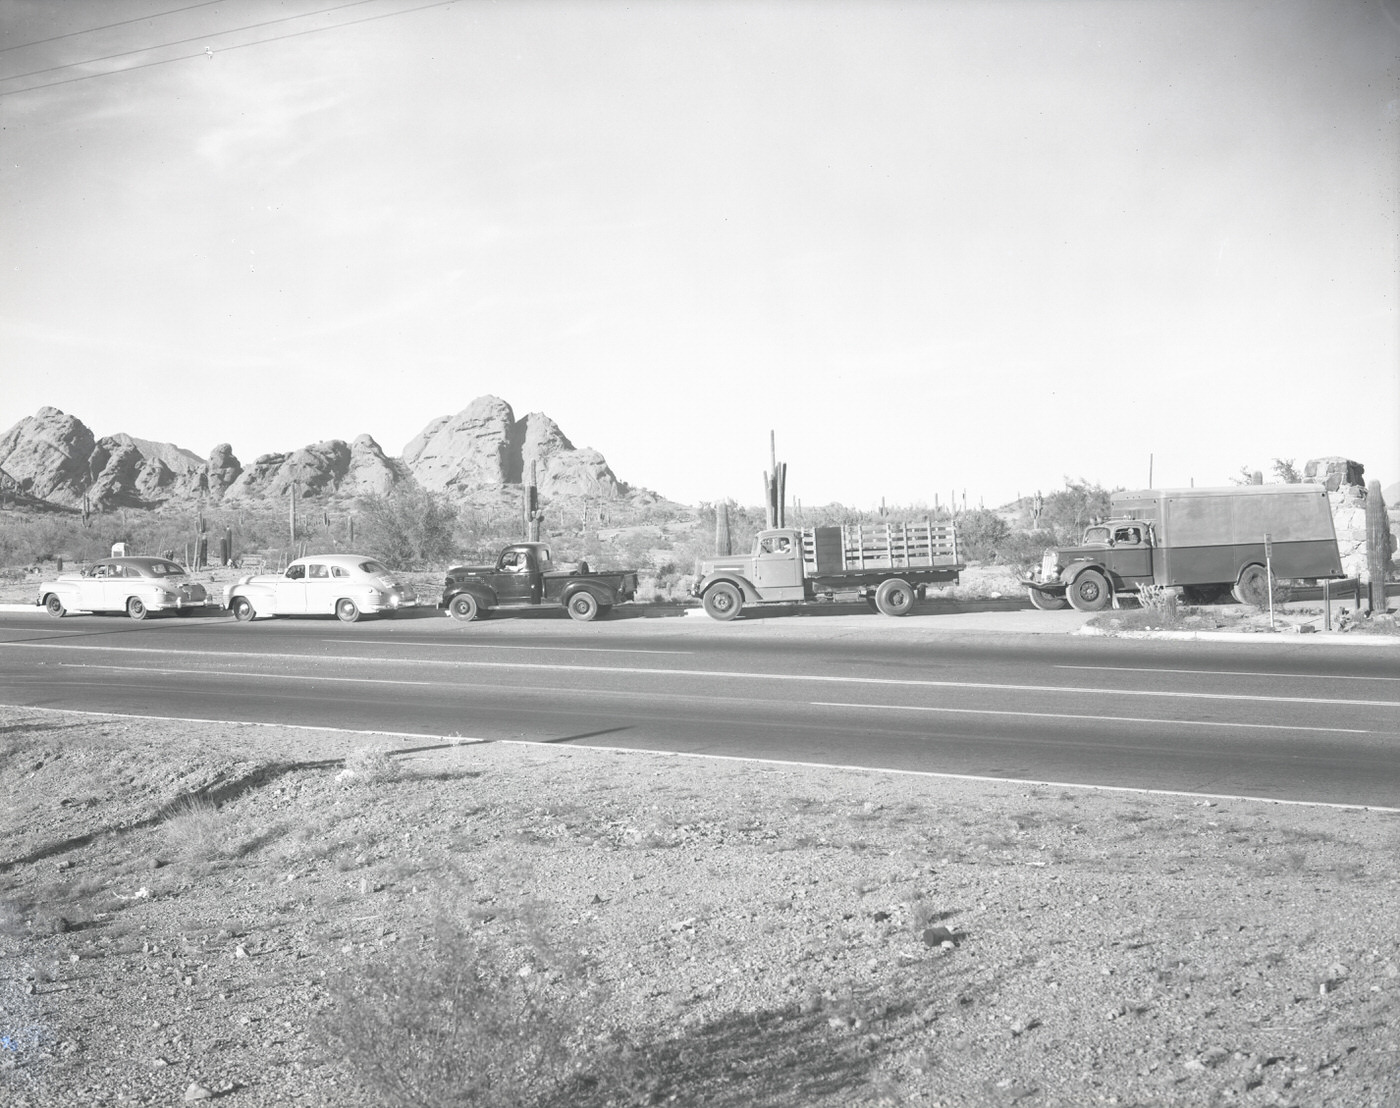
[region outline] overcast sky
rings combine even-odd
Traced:
[[[725,497],[758,503],[773,430],[792,499],[859,506],[944,502],[953,491],[990,507],[1076,477],[1120,487],[1225,484],[1243,466],[1343,453],[1385,485],[1400,479],[1400,2],[1396,0],[973,0],[654,3],[432,0],[0,0],[0,430],[52,404],[104,433],[175,442],[202,455],[226,441],[241,459],[368,432],[393,456],[430,421],[489,393],[554,418],[577,445],[600,449],[621,479],[688,503]]]

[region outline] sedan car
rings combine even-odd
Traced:
[[[79,571],[59,574],[54,580],[41,583],[38,602],[53,617],[62,617],[69,610],[92,612],[124,612],[134,620],[143,620],[148,614],[170,611],[181,613],[204,609],[210,602],[205,586],[193,581],[185,568],[171,560],[158,557],[114,557],[97,562]]]
[[[399,583],[379,561],[363,555],[349,554],[323,554],[293,560],[283,573],[245,576],[225,589],[224,604],[240,622],[266,616],[335,614],[343,622],[355,622],[362,614],[393,613],[416,602],[411,589]]]

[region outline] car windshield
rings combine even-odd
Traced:
[[[177,564],[170,562],[154,562],[149,567],[149,571],[152,576],[159,577],[164,577],[185,576],[185,570]]]
[[[367,560],[359,563],[358,568],[363,572],[369,575],[376,576],[389,576],[389,571],[380,563],[373,560]]]
[[[1096,543],[1107,544],[1109,541],[1109,531],[1107,527],[1092,527],[1085,530],[1084,539],[1084,544],[1092,544]]]

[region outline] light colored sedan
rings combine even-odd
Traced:
[[[242,622],[261,616],[306,615],[335,615],[344,622],[355,622],[363,614],[392,613],[415,603],[414,593],[407,586],[400,584],[380,562],[364,555],[346,554],[310,555],[291,562],[283,573],[246,576],[225,589],[224,605]]]
[[[124,612],[133,619],[142,620],[150,613],[199,611],[211,603],[204,586],[192,580],[188,572],[175,562],[162,557],[109,557],[79,571],[61,574],[52,581],[41,583],[38,602],[53,617],[62,617],[67,611],[106,612]]]

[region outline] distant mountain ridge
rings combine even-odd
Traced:
[[[47,405],[0,435],[0,467],[6,491],[32,501],[73,509],[86,503],[96,511],[117,507],[149,508],[186,503],[254,502],[284,498],[294,487],[300,497],[341,500],[386,493],[408,479],[458,500],[496,499],[511,486],[519,486],[533,474],[542,496],[621,499],[635,492],[617,478],[599,451],[575,447],[552,418],[539,411],[517,419],[508,402],[487,394],[454,415],[435,418],[405,446],[401,457],[389,457],[372,437],[364,433],[351,441],[332,439],[284,453],[264,454],[244,466],[228,443],[217,445],[206,459],[175,444],[139,439],[123,433],[99,437],[79,419]]]

